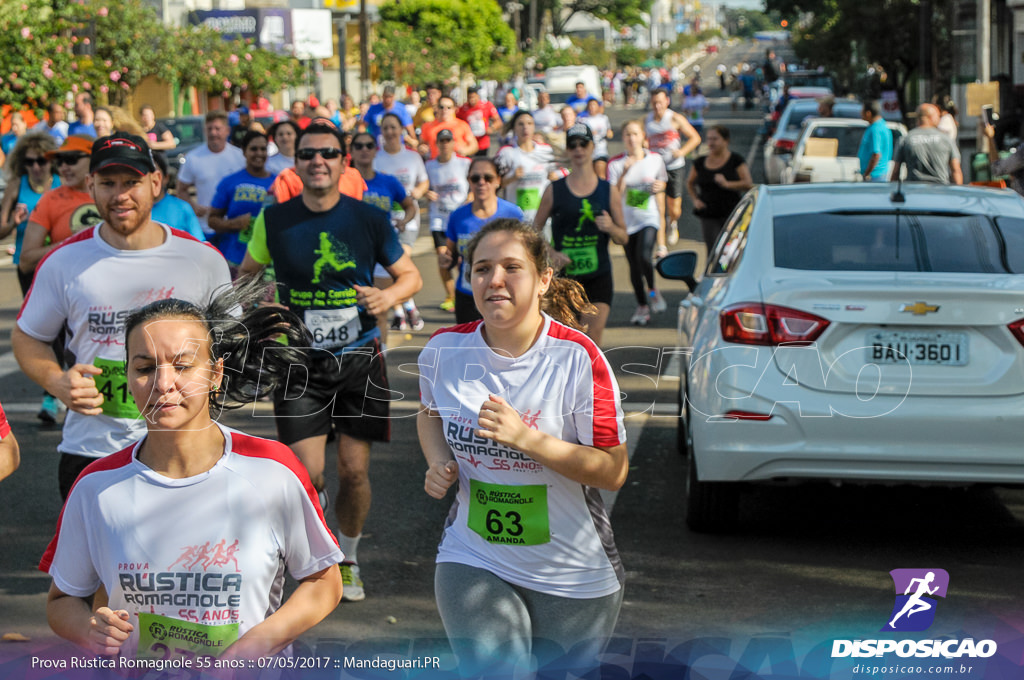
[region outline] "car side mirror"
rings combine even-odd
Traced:
[[[697,283],[694,277],[698,261],[698,253],[691,251],[681,251],[668,254],[656,262],[656,269],[661,276],[667,279],[684,281],[692,293],[696,289]]]

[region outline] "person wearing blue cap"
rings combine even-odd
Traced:
[[[238,123],[231,128],[229,136],[229,143],[237,147],[242,148],[242,143],[248,132],[252,123],[249,106],[241,106],[236,109],[238,116]]]

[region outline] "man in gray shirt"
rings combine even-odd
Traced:
[[[894,157],[894,168],[891,180],[895,181],[899,178],[901,165],[905,165],[907,170],[906,180],[911,181],[919,181],[946,184],[963,184],[963,178],[959,150],[937,126],[940,119],[940,111],[935,105],[927,103],[918,107],[918,126],[904,137]]]

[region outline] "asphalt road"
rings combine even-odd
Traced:
[[[607,500],[613,503],[612,521],[627,573],[627,588],[616,635],[606,660],[619,668],[611,676],[626,678],[852,678],[854,661],[828,658],[832,639],[877,638],[892,609],[894,590],[888,572],[897,568],[942,568],[950,573],[950,588],[931,631],[911,636],[993,637],[1001,650],[984,671],[930,677],[1021,678],[1024,587],[1019,576],[1024,550],[1024,495],[1019,490],[809,486],[761,488],[745,496],[739,531],[723,537],[689,533],[681,520],[685,467],[675,448],[675,395],[679,383],[668,360],[675,343],[675,306],[686,294],[681,285],[665,281],[662,288],[670,308],[645,329],[627,326],[632,304],[624,256],[615,248],[616,299],[604,343],[624,393],[631,464],[627,485]],[[391,444],[373,448],[371,472],[375,498],[359,550],[368,599],[342,605],[303,639],[320,654],[409,657],[419,650],[445,650],[444,634],[433,598],[433,557],[449,503],[431,500],[422,490],[424,466],[414,428],[417,393],[414,361],[430,332],[453,321],[436,307],[442,298],[428,241],[422,238],[414,260],[424,274],[425,289],[417,298],[428,324],[424,331],[390,339],[389,372],[398,397]],[[0,634],[18,633],[31,639],[26,643],[0,642],[0,678],[25,677],[32,657],[64,648],[47,627],[44,610],[49,578],[34,568],[52,533],[59,508],[56,480],[58,429],[41,427],[35,416],[41,391],[19,373],[10,354],[10,332],[20,301],[13,268],[0,265],[0,396],[23,448],[22,468],[0,485]],[[761,111],[733,111],[727,96],[711,83],[715,64],[763,57],[763,47],[739,46],[700,62],[712,107],[707,122],[727,124],[733,131],[733,149],[748,157],[756,182],[762,177],[756,132]],[[228,415],[226,423],[258,435],[273,436],[273,423],[265,403]],[[697,224],[684,203],[683,240],[674,249],[701,249]],[[397,677],[392,673],[333,670],[299,677]],[[610,108],[614,130],[642,110]],[[917,677],[906,673],[881,673],[875,677]]]

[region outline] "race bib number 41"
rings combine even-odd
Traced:
[[[104,398],[101,408],[104,415],[116,418],[136,419],[141,417],[134,400],[128,389],[124,361],[95,358],[94,365],[98,368],[102,369],[103,373],[94,377],[96,388]]]
[[[549,543],[550,536],[546,485],[506,485],[490,484],[470,479],[470,502],[468,527],[489,542],[512,545],[535,545]]]
[[[166,660],[183,657],[194,658],[198,656],[218,657],[232,644],[238,639],[238,623],[211,625],[189,622],[141,611],[138,615],[140,632],[138,654],[139,658],[160,659]]]

